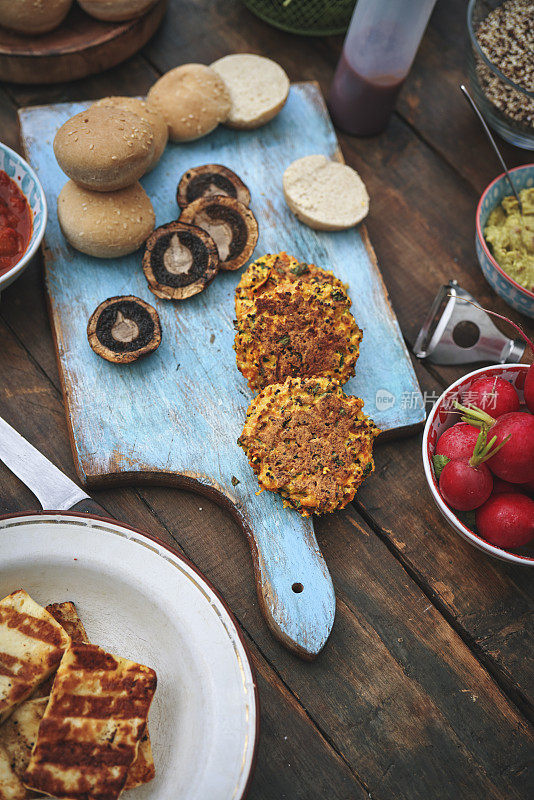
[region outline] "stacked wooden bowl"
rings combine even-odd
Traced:
[[[145,45],[158,28],[164,16],[167,0],[157,0],[143,15],[124,21],[106,21],[90,16],[75,2],[62,23],[50,32],[37,35],[24,35],[0,26],[0,80],[21,83],[46,84],[78,79],[109,69],[130,57]]]

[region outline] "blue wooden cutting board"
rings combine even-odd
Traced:
[[[235,365],[233,345],[234,292],[241,273],[220,273],[205,292],[178,303],[159,300],[149,291],[141,266],[141,252],[115,260],[97,260],[74,251],[63,238],[57,222],[56,199],[66,179],[55,160],[51,144],[58,127],[88,104],[72,103],[24,109],[19,113],[26,152],[43,185],[50,210],[45,242],[46,282],[76,466],[82,482],[91,488],[121,482],[166,483],[194,488],[212,495],[235,515],[250,540],[261,607],[273,632],[289,647],[304,657],[315,657],[327,640],[334,620],[335,598],[329,573],[316,542],[312,522],[283,507],[280,498],[266,491],[257,495],[258,484],[242,450],[236,444],[252,396]],[[293,84],[286,106],[273,122],[255,131],[236,131],[221,127],[204,139],[184,144],[169,144],[159,166],[141,181],[154,205],[158,226],[178,217],[175,196],[178,179],[188,168],[207,163],[221,163],[238,173],[251,190],[251,207],[259,223],[260,235],[254,257],[283,250],[329,269],[348,285],[355,317],[364,334],[355,377],[344,386],[345,392],[363,397],[366,411],[388,436],[406,433],[425,420],[418,384],[364,227],[333,233],[314,231],[297,221],[284,203],[281,174],[295,158],[317,153],[341,159],[338,143],[321,94],[315,83]],[[102,360],[87,345],[86,324],[96,306],[110,296],[136,294],[156,307],[162,322],[163,343],[153,355],[132,365],[118,366]]]

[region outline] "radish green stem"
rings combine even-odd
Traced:
[[[487,435],[489,430],[496,420],[482,410],[474,406],[467,407],[462,405],[455,400],[453,406],[464,413],[461,418],[462,421],[480,429],[480,432],[473,453],[469,463],[473,468],[493,457],[511,437],[511,434],[505,437],[502,442],[495,446],[497,437],[493,436],[488,444]]]
[[[462,405],[455,400],[453,404],[456,409],[461,411],[468,416],[468,420],[462,417],[462,421],[466,421],[478,427],[479,427],[480,423],[489,427],[494,424],[496,420],[488,414],[475,406],[471,406],[467,407]]]

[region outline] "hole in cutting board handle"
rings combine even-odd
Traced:
[[[302,593],[304,588],[302,583],[298,582],[297,582],[292,585],[292,588],[293,592],[298,593]]]

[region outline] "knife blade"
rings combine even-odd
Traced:
[[[0,416],[0,459],[32,492],[36,496],[44,510],[75,510],[109,517],[109,514],[94,501],[75,483],[63,473]]]

